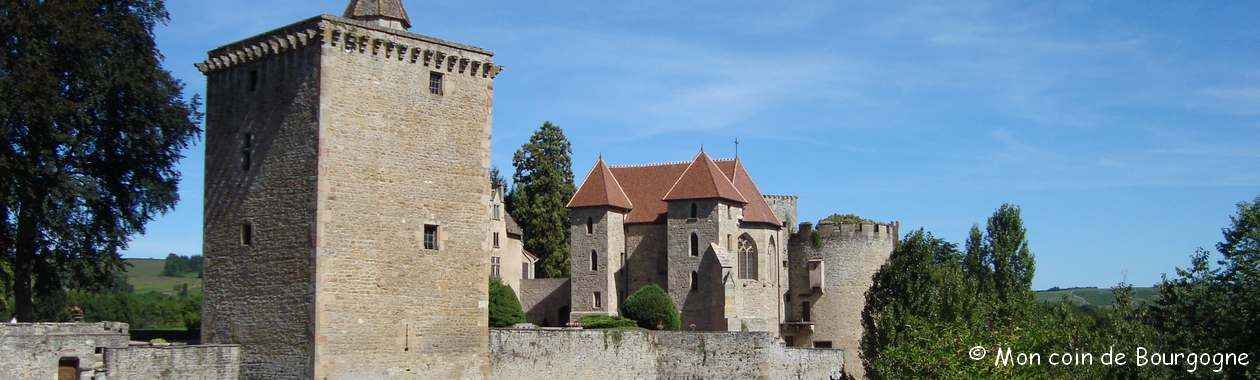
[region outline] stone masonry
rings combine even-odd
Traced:
[[[128,324],[115,322],[93,323],[34,323],[0,324],[0,379],[51,379],[69,376],[85,379],[239,379],[240,361],[240,347],[233,345],[172,345],[160,346],[129,342]]]

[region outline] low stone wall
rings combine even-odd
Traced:
[[[528,322],[541,326],[558,327],[566,325],[569,317],[570,301],[570,280],[566,278],[544,278],[540,279],[522,279],[518,293],[518,297]]]
[[[491,371],[493,378],[535,379],[585,379],[702,378],[739,379],[761,378],[832,379],[841,377],[845,352],[841,350],[786,348],[779,339],[766,332],[657,332],[638,330],[519,330],[497,329],[490,332]]]
[[[178,379],[238,379],[240,375],[240,347],[235,345],[199,345],[195,346],[136,346],[123,349],[105,349],[105,362],[108,379],[151,379],[155,378]]]

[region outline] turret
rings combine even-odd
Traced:
[[[624,222],[626,214],[634,207],[604,161],[600,158],[567,206],[570,211],[570,239],[569,243],[571,268],[571,321],[575,321],[583,315],[593,314],[618,315],[619,298],[618,289],[620,283],[618,273],[624,280],[625,244]]]

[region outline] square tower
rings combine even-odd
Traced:
[[[357,1],[352,1],[344,17],[321,15],[215,49],[197,67],[207,76],[204,247],[206,260],[202,334],[203,342],[242,344],[243,376],[250,378],[287,378],[488,377],[487,284],[490,243],[488,208],[491,192],[488,177],[494,75],[502,69],[491,62],[491,51],[407,32],[410,23],[399,0]]]

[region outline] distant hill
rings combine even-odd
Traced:
[[[183,277],[163,277],[162,272],[165,263],[165,259],[147,259],[129,258],[124,260],[131,265],[127,272],[128,283],[132,285],[138,293],[153,291],[171,294],[175,294],[177,284],[188,284],[190,292],[200,293],[202,288],[202,281],[194,275]]]
[[[1044,290],[1035,292],[1037,300],[1043,302],[1057,302],[1065,297],[1074,304],[1079,305],[1088,305],[1098,307],[1107,307],[1115,304],[1115,299],[1110,288],[1083,287],[1079,288],[1072,288]],[[1157,295],[1156,289],[1152,287],[1133,287],[1135,301],[1144,303],[1153,301]]]

